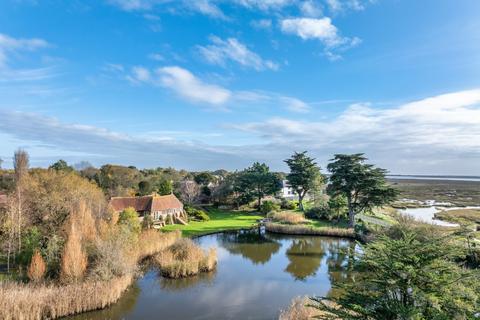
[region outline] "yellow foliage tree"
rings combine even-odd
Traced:
[[[28,277],[31,281],[38,282],[43,279],[46,269],[46,265],[43,259],[39,250],[37,249],[36,248],[32,257],[31,262],[28,268],[27,273]]]
[[[62,257],[61,266],[61,279],[65,282],[76,282],[83,277],[87,267],[87,256],[82,247],[82,239],[75,222],[72,222],[70,228],[67,241],[64,248]]]

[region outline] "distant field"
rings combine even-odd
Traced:
[[[400,198],[405,198],[423,201],[428,200],[434,200],[444,202],[450,202],[456,205],[463,206],[480,206],[480,182],[474,181],[439,180],[409,179],[396,179],[390,178],[389,181],[395,187],[401,191]]]

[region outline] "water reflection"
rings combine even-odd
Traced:
[[[161,277],[155,268],[149,269],[116,305],[102,311],[91,312],[74,318],[83,320],[124,319],[253,319],[277,319],[279,311],[289,305],[292,297],[308,295],[316,295],[323,296],[337,293],[331,286],[342,281],[349,281],[351,274],[350,269],[355,253],[355,242],[338,238],[278,235],[265,233],[261,229],[205,236],[196,240],[203,248],[217,247],[218,263],[216,272],[198,275],[198,277],[174,280]]]
[[[163,277],[158,273],[158,281],[160,288],[166,291],[170,291],[172,292],[186,290],[190,288],[195,287],[201,284],[208,285],[212,283],[215,277],[216,271],[211,271],[213,272],[202,273],[196,276],[192,277],[182,278],[178,279],[174,279]]]
[[[319,268],[322,260],[325,254],[325,249],[323,248],[324,240],[323,238],[317,238],[307,237],[309,238],[293,239],[290,247],[286,253],[290,262],[286,268],[285,271],[289,273],[297,280],[304,280],[308,277],[314,275]]]
[[[266,237],[264,232],[260,229],[254,229],[252,230],[243,230],[238,232],[221,234],[219,237],[220,245],[230,253],[236,255],[238,254],[256,264],[264,264],[268,262],[274,254],[278,252],[281,246],[281,244]]]

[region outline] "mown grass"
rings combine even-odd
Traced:
[[[224,231],[248,228],[255,226],[263,216],[253,213],[242,211],[225,211],[213,208],[208,211],[211,220],[207,221],[190,221],[188,225],[168,225],[161,229],[165,231],[180,230],[184,237],[193,237]]]

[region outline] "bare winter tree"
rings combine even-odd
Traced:
[[[2,167],[2,163],[4,162],[3,159],[0,158],[0,170]]]
[[[15,172],[15,182],[16,186],[14,196],[16,208],[15,227],[15,233],[17,237],[17,251],[20,252],[22,247],[22,231],[25,221],[24,217],[25,213],[24,204],[25,200],[24,198],[24,194],[26,183],[26,178],[28,174],[29,162],[29,156],[27,152],[19,148],[14,154],[13,161]]]
[[[196,200],[200,193],[200,188],[198,184],[194,181],[183,181],[180,186],[180,190],[182,199],[184,201],[188,204],[192,204]]]
[[[17,183],[25,176],[28,171],[29,163],[29,156],[27,152],[22,149],[18,149],[14,154],[13,161],[13,163],[15,171],[15,178]]]

